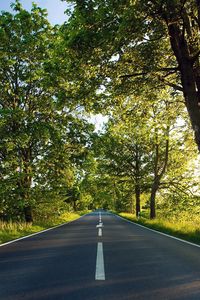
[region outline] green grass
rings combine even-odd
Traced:
[[[48,228],[53,227],[60,224],[69,222],[74,220],[88,212],[79,212],[75,213],[69,212],[71,213],[67,212],[56,218],[52,220],[45,220],[29,224],[20,222],[1,222],[0,220],[0,244],[19,238],[30,234],[35,233]]]
[[[171,235],[197,244],[200,244],[200,218],[194,217],[194,218],[190,220],[180,219],[179,220],[173,219],[170,220],[162,219],[161,218],[152,220],[148,219],[142,217],[138,219],[133,214],[123,212],[118,214],[123,217],[136,223],[138,223],[152,229]]]

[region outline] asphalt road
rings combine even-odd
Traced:
[[[106,212],[96,212],[87,215],[74,222],[14,243],[0,247],[0,300],[62,300],[121,300],[125,299],[152,300],[176,299],[183,300],[200,299],[200,248],[181,242],[137,226]]]

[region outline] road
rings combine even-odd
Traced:
[[[0,247],[0,300],[7,300],[103,300],[166,300],[200,299],[200,248],[151,231],[131,223],[107,212],[96,211],[68,224],[34,236]]]

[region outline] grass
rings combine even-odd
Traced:
[[[32,223],[28,224],[28,223],[16,222],[12,222],[12,221],[8,222],[4,222],[0,221],[0,244],[19,238],[30,234],[38,232],[45,229],[50,228],[63,223],[67,223],[74,220],[79,218],[81,216],[88,212],[80,212],[74,213],[70,212],[65,212],[60,216],[51,220],[45,220],[36,222],[32,224]]]
[[[184,219],[164,219],[160,218],[152,220],[148,219],[142,217],[138,219],[134,215],[130,213],[126,213],[122,212],[123,213],[119,213],[119,215],[125,218],[134,222],[145,226],[152,229],[171,235],[197,244],[200,244],[200,217],[194,217],[194,218],[190,220]]]

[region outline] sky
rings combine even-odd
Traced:
[[[39,7],[44,8],[46,8],[48,12],[48,18],[50,22],[53,25],[57,24],[61,24],[65,21],[67,20],[67,16],[64,13],[65,9],[66,11],[67,6],[66,2],[62,2],[61,0],[21,0],[20,2],[25,9],[30,10],[32,5],[32,2],[36,3]],[[10,5],[12,2],[16,2],[13,0],[0,0],[0,11],[5,10],[3,11],[8,11],[12,12],[12,8],[11,10]]]
[[[89,119],[89,123],[90,122],[95,125],[95,132],[102,131],[104,130],[104,126],[108,121],[108,117],[106,116],[101,115],[103,114],[97,114],[95,115],[91,115]]]

